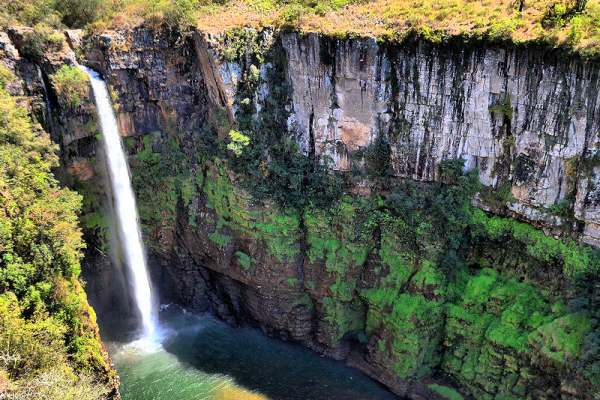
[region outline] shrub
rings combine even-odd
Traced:
[[[283,25],[288,25],[292,26],[298,23],[299,20],[305,11],[305,8],[299,4],[291,4],[284,7],[282,13],[282,19]]]
[[[14,400],[41,398],[52,400],[66,399],[93,400],[104,398],[107,392],[105,387],[94,382],[88,374],[75,375],[73,367],[69,362],[65,344],[66,327],[64,323],[44,313],[38,313],[28,320],[22,317],[22,310],[16,296],[10,292],[0,295],[0,352],[2,356],[0,360],[0,371],[5,371],[6,375],[4,379],[8,387],[3,398]]]
[[[391,173],[391,166],[390,157],[391,151],[390,146],[387,140],[383,135],[379,135],[372,144],[371,143],[365,152],[366,165],[367,173],[373,177],[383,177]]]
[[[168,2],[168,6],[164,9],[163,14],[165,21],[168,25],[175,26],[195,25],[195,15],[198,4],[198,0],[173,0]]]
[[[0,0],[0,18],[2,26],[12,26],[19,24],[30,26],[43,22],[55,27],[60,24],[60,17],[55,9],[53,0]]]
[[[100,400],[105,399],[108,394],[108,390],[94,381],[90,375],[85,374],[75,377],[60,369],[46,371],[28,379],[15,382],[10,390],[6,394],[5,400],[28,400],[33,399],[56,400]]]
[[[40,60],[46,51],[57,51],[61,49],[64,42],[64,38],[63,34],[54,30],[47,25],[41,23],[34,26],[33,30],[25,33],[23,39],[23,46],[21,50],[26,57],[30,57],[36,60]]]
[[[89,306],[79,280],[81,250],[84,246],[76,214],[82,200],[78,194],[60,187],[50,171],[57,163],[55,148],[46,134],[33,124],[26,110],[16,104],[15,100],[0,86],[0,164],[0,185],[3,189],[0,195],[0,247],[2,255],[0,262],[0,355],[0,369],[8,374],[10,391],[7,398],[43,398],[29,394],[34,392],[51,399],[66,398],[86,398],[82,393],[76,394],[77,372],[85,370],[96,373],[101,379],[108,378],[110,372],[104,360],[93,310]],[[65,373],[63,377],[47,378],[52,373]],[[94,393],[103,394],[103,388],[96,388]],[[41,385],[28,386],[37,382]]]
[[[95,20],[99,15],[102,8],[105,3],[101,0],[56,0],[55,7],[62,15],[62,20],[68,27],[81,28]]]
[[[21,317],[22,310],[15,295],[10,292],[0,295],[0,351],[4,356],[0,362],[0,367],[9,373],[11,377],[16,378],[29,375],[40,369],[47,369],[66,362],[64,351],[64,341],[65,327],[52,318],[45,318],[40,315],[28,321]]]
[[[50,77],[53,86],[58,96],[57,96],[61,105],[66,108],[74,109],[78,108],[89,95],[89,80],[86,74],[77,67],[63,65],[59,70]]]
[[[237,251],[234,253],[241,268],[245,270],[249,270],[251,268],[254,261],[252,258],[245,253],[241,251]]]
[[[245,148],[250,144],[250,138],[242,133],[236,130],[231,130],[229,133],[230,144],[228,142],[227,149],[233,152],[236,156],[240,156]]]
[[[0,87],[5,88],[7,84],[14,80],[16,78],[13,72],[9,69],[3,65],[0,65]]]

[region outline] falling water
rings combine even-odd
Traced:
[[[81,67],[90,77],[102,131],[102,139],[106,154],[111,184],[115,199],[115,206],[118,226],[126,264],[129,269],[133,282],[134,298],[142,318],[144,338],[153,338],[156,330],[156,321],[149,278],[141,234],[139,227],[137,209],[126,158],[106,84],[95,71],[82,66]]]
[[[40,67],[36,65],[39,80],[42,85],[44,92],[44,101],[46,108],[45,112],[43,115],[44,122],[48,131],[52,134],[54,133],[54,129],[53,124],[52,115],[51,100],[50,102],[49,92],[46,80],[44,79],[42,71]]]

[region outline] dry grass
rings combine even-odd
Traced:
[[[572,49],[584,55],[600,56],[600,0],[503,0],[105,0],[87,26],[96,30],[132,27],[144,22],[159,24],[165,21],[170,24],[197,25],[202,31],[219,32],[238,27],[261,27],[268,26],[293,28],[305,32],[319,32],[336,36],[367,36],[400,40],[408,35],[416,34],[435,42],[458,36],[468,38],[519,43],[540,42]],[[0,0],[0,25],[6,26],[15,22],[31,25],[41,22],[57,28],[61,21],[72,19],[66,11],[55,7],[47,0]],[[587,3],[582,11],[575,6],[577,2]],[[88,0],[70,0],[75,3],[85,5]]]
[[[291,21],[289,17],[291,5],[279,6],[267,0],[233,0],[222,6],[200,6],[196,25],[203,30],[214,32],[245,26],[257,27],[286,25],[305,32],[319,32],[336,36],[371,36],[383,38],[400,39],[410,34],[421,35],[432,41],[442,41],[447,38],[457,36],[489,40],[505,40],[517,43],[540,42],[570,48],[585,55],[597,55],[600,51],[600,0],[589,0],[584,11],[571,18],[566,18],[553,26],[543,26],[544,18],[555,4],[564,4],[559,0],[526,0],[523,10],[519,11],[513,0],[375,0],[358,2],[324,12],[315,12],[315,8],[303,7]]]

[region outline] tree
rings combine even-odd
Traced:
[[[56,8],[61,14],[63,23],[70,27],[77,28],[81,28],[97,19],[103,8],[105,3],[101,0],[56,0]]]

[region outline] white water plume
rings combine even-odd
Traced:
[[[114,196],[118,230],[126,265],[129,270],[134,292],[134,299],[142,319],[144,341],[152,341],[155,337],[157,329],[156,315],[139,223],[138,214],[127,161],[115,116],[106,84],[100,77],[98,73],[86,67],[79,67],[89,75],[102,131],[102,140],[106,154],[110,180]]]

